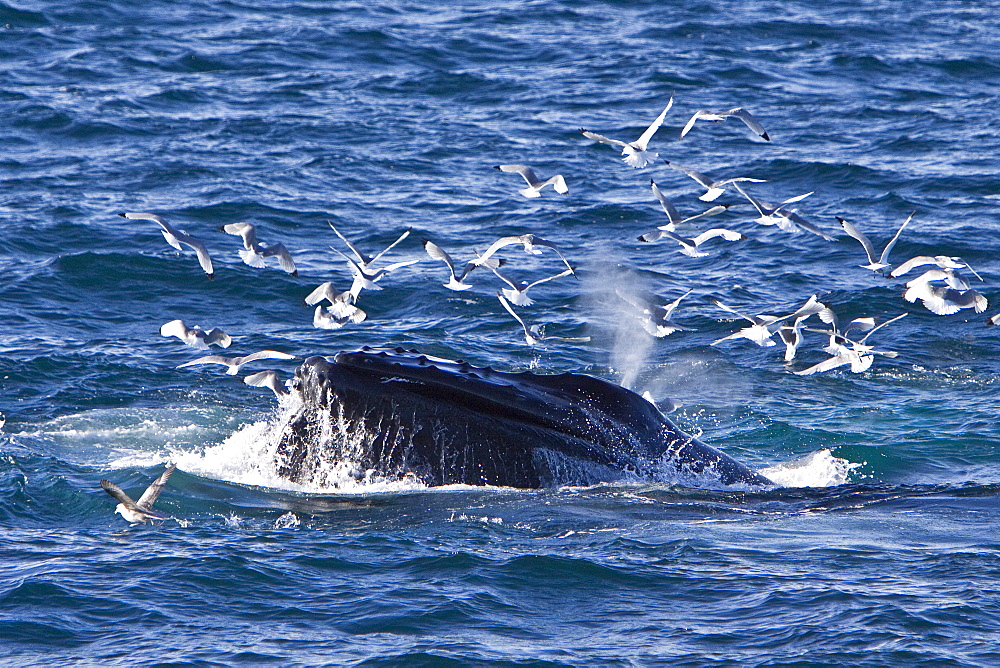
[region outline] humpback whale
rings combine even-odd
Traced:
[[[506,372],[426,355],[412,350],[363,348],[357,351],[310,357],[297,369],[293,385],[302,401],[282,430],[275,452],[277,474],[296,483],[323,485],[330,470],[345,471],[357,479],[399,480],[413,477],[429,486],[460,484],[533,488],[640,479],[675,481],[696,486],[768,487],[774,483],[718,450],[681,431],[650,402],[630,390],[598,378],[578,373],[544,374]]]

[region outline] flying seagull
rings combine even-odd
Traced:
[[[344,242],[357,258],[357,263],[361,268],[366,270],[383,255],[409,236],[411,230],[407,229],[391,244],[383,250],[373,256],[370,256],[358,249],[354,244],[338,231],[331,221],[327,221],[329,225],[337,235]]]
[[[660,204],[669,221],[667,224],[657,227],[661,230],[676,231],[676,226],[704,217],[720,214],[728,210],[730,205],[726,204],[714,206],[701,213],[686,218],[682,217],[680,213],[665,195],[661,191],[651,178],[651,189],[654,196]]]
[[[279,359],[286,360],[295,359],[295,356],[283,352],[268,350],[264,350],[241,357],[225,357],[217,355],[204,356],[177,366],[176,368],[182,368],[196,365],[209,364],[219,364],[227,367],[226,375],[236,375],[240,370],[242,366],[250,362],[262,359]]]
[[[549,336],[544,334],[544,329],[545,325],[534,324],[529,327],[525,322],[514,310],[502,293],[498,291],[496,294],[500,302],[508,312],[522,327],[527,344],[533,347],[546,340],[554,340],[566,342],[589,342],[591,337],[569,337]]]
[[[417,263],[420,260],[410,260],[393,263],[383,268],[373,271],[361,266],[351,258],[347,256],[337,249],[332,247],[331,248],[348,262],[349,269],[354,279],[350,292],[357,296],[362,289],[379,290],[383,289],[376,282],[388,273],[397,269]]]
[[[787,231],[795,231],[800,228],[822,237],[828,241],[836,240],[816,226],[806,220],[795,210],[788,207],[787,205],[800,201],[814,193],[811,192],[789,198],[783,201],[778,206],[773,207],[754,197],[742,189],[738,184],[734,183],[734,187],[757,209],[759,216],[755,221],[763,225],[776,225],[781,229]]]
[[[293,276],[297,276],[297,270],[293,260],[287,248],[280,242],[266,246],[257,241],[255,225],[244,222],[238,222],[221,226],[220,229],[228,234],[241,237],[243,241],[243,248],[238,252],[244,263],[252,267],[261,268],[266,266],[265,257],[277,257],[280,268]]]
[[[714,180],[702,173],[695,170],[666,160],[665,163],[673,168],[686,174],[706,189],[706,192],[699,197],[700,200],[708,202],[713,201],[725,192],[725,186],[739,182],[746,182],[763,183],[767,180],[748,177],[736,177],[724,179]]]
[[[817,314],[822,321],[830,325],[830,329],[816,329],[806,328],[807,331],[829,335],[829,344],[822,349],[832,355],[836,355],[840,348],[851,340],[846,336],[850,331],[868,332],[876,326],[875,319],[871,317],[860,317],[850,320],[841,330],[837,315],[831,308],[827,307]]]
[[[489,246],[486,251],[472,262],[478,265],[484,264],[497,251],[507,246],[521,243],[526,253],[537,255],[542,253],[541,248],[548,248],[554,251],[562,260],[568,269],[575,275],[575,271],[555,244],[531,233],[518,236],[508,236],[502,237]]]
[[[646,332],[657,338],[662,338],[676,331],[693,331],[693,328],[675,323],[672,319],[673,314],[680,302],[693,291],[689,290],[676,299],[664,305],[652,305],[652,300],[646,301],[626,291],[616,288],[616,294],[622,299],[641,311],[640,321]]]
[[[102,488],[110,495],[119,501],[116,507],[115,512],[134,525],[153,521],[170,519],[170,516],[154,511],[152,507],[170,476],[177,466],[171,463],[166,468],[162,474],[143,492],[138,501],[134,501],[116,484],[106,479],[100,481]]]
[[[214,271],[211,258],[204,243],[181,230],[174,228],[161,217],[155,214],[129,212],[117,214],[125,219],[137,219],[154,221],[162,227],[161,232],[165,240],[173,247],[178,250],[183,250],[182,245],[186,245],[195,250],[201,267],[210,279],[214,279]]]
[[[742,107],[737,107],[727,111],[717,112],[712,112],[704,109],[696,111],[681,131],[680,136],[682,138],[690,131],[698,120],[715,121],[724,121],[730,117],[734,117],[740,120],[752,131],[766,141],[771,141],[763,127],[751,113]]]
[[[806,314],[795,319],[792,325],[781,325],[777,331],[779,337],[786,347],[784,357],[784,361],[792,361],[803,339],[802,332],[805,328],[803,323],[811,316]]]
[[[527,198],[536,198],[540,197],[540,190],[544,187],[551,184],[553,188],[557,193],[564,194],[568,194],[568,187],[563,176],[559,174],[553,176],[543,181],[539,179],[533,170],[529,166],[518,164],[507,164],[494,167],[504,173],[516,173],[521,175],[527,183],[528,187],[517,191]]]
[[[868,369],[873,364],[874,354],[892,358],[896,357],[898,353],[894,351],[878,351],[865,343],[869,336],[883,327],[904,317],[909,314],[904,313],[888,320],[870,329],[865,336],[858,341],[854,341],[841,337],[842,342],[832,343],[827,350],[832,356],[830,358],[808,368],[793,373],[797,375],[811,375],[847,365],[851,365],[851,372],[860,373]]]
[[[355,305],[356,295],[349,290],[344,292],[338,292],[333,286],[331,282],[325,282],[312,291],[305,299],[306,305],[317,305],[314,314],[314,326],[320,328],[334,329],[339,328],[348,322],[360,323],[365,320],[367,316],[365,312]],[[328,301],[330,305],[326,308],[318,305],[323,300]]]
[[[976,290],[969,289],[969,285],[962,277],[955,274],[953,270],[930,269],[920,276],[906,283],[907,289],[903,295],[905,300],[912,303],[919,299],[926,308],[937,315],[948,315],[956,313],[961,309],[972,308],[977,313],[983,313],[988,306],[988,299]],[[931,285],[931,282],[944,281],[947,285],[939,286]]]
[[[244,383],[250,386],[259,387],[266,387],[272,390],[275,395],[279,400],[289,396],[291,393],[288,388],[288,381],[282,382],[279,378],[277,372],[270,370],[265,370],[247,376],[243,378]]]
[[[687,238],[665,229],[659,229],[639,236],[638,240],[643,242],[652,243],[664,238],[669,238],[679,243],[683,254],[693,257],[704,257],[710,254],[699,250],[699,246],[706,241],[713,238],[720,237],[728,241],[741,241],[748,238],[741,233],[722,228],[712,228],[692,238]]]
[[[750,326],[712,342],[711,345],[716,345],[724,341],[745,338],[763,347],[768,347],[776,345],[775,341],[771,338],[785,320],[798,318],[821,313],[827,307],[816,299],[817,295],[812,295],[804,305],[791,314],[779,317],[770,315],[746,315],[724,304],[716,299],[712,299],[713,303],[720,308],[750,322]]]
[[[916,212],[912,212],[899,228],[893,238],[887,243],[878,259],[875,258],[875,250],[871,242],[866,235],[850,222],[838,216],[836,217],[847,234],[861,243],[866,253],[868,260],[868,264],[859,266],[880,274],[892,266],[888,263],[888,258],[901,233],[911,220]]]
[[[442,285],[456,291],[465,291],[473,286],[465,281],[466,277],[475,269],[483,264],[495,268],[501,266],[505,261],[501,259],[493,259],[487,260],[481,257],[466,263],[460,273],[456,273],[455,264],[450,255],[436,244],[429,240],[424,240],[423,245],[428,255],[433,259],[444,262],[448,268],[450,273],[448,282]]]
[[[503,274],[495,267],[491,268],[498,277],[510,286],[501,290],[502,294],[512,303],[519,306],[530,306],[535,302],[527,295],[527,291],[534,286],[559,278],[569,275],[572,273],[569,269],[563,271],[555,275],[542,278],[533,282],[529,283],[525,281],[516,281]]]
[[[647,150],[648,143],[661,125],[666,115],[671,108],[673,103],[672,95],[665,108],[647,129],[633,142],[626,142],[608,138],[602,135],[581,128],[581,133],[588,138],[609,145],[620,147],[624,162],[635,168],[641,168],[645,167],[657,158],[658,154]]]
[[[355,296],[350,291],[338,292],[333,286],[333,282],[325,282],[316,287],[304,300],[307,305],[312,306],[326,299],[331,305],[346,304],[350,304],[354,302]]]
[[[367,317],[366,312],[350,303],[348,306],[339,308],[335,305],[325,308],[321,305],[316,305],[314,312],[313,324],[315,328],[330,329],[337,329],[341,328],[349,322],[358,323],[363,322]]]
[[[890,272],[890,277],[895,278],[905,274],[915,267],[933,264],[937,266],[941,269],[949,270],[966,268],[981,281],[983,280],[981,276],[970,267],[965,261],[958,257],[953,257],[940,255],[938,256],[916,256],[906,261],[898,266]]]
[[[216,345],[223,348],[228,348],[232,342],[231,337],[218,327],[205,331],[200,326],[187,327],[183,320],[177,319],[163,324],[159,330],[162,337],[176,337],[187,345],[201,349],[207,349],[211,345]]]

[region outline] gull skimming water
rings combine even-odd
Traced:
[[[117,485],[105,478],[100,481],[102,488],[119,502],[116,507],[115,512],[134,525],[143,524],[157,520],[161,521],[171,519],[171,517],[153,510],[152,506],[157,499],[170,476],[176,468],[176,464],[169,464],[161,475],[151,484],[147,488],[136,502]]]
[[[496,251],[509,245],[522,244],[525,253],[537,255],[543,254],[541,248],[548,248],[555,252],[574,276],[576,272],[556,245],[550,241],[529,233],[518,236],[506,236],[499,239],[489,246],[485,252],[472,262],[482,266]]]
[[[668,230],[660,229],[639,236],[638,240],[649,243],[655,242],[667,237],[680,244],[682,253],[691,257],[705,257],[710,253],[698,250],[700,245],[710,239],[720,237],[728,241],[741,241],[748,238],[741,233],[721,228],[714,228],[703,232],[692,238],[684,237]]]
[[[565,270],[561,273],[543,278],[530,283],[523,281],[518,282],[501,273],[496,267],[492,267],[493,273],[510,286],[501,290],[502,294],[512,303],[519,306],[530,306],[535,302],[527,295],[527,291],[534,286],[572,274],[570,269]]]
[[[676,299],[663,305],[653,304],[651,299],[644,300],[616,287],[616,294],[625,301],[640,310],[641,314],[639,318],[644,330],[653,337],[660,338],[667,336],[677,331],[693,331],[693,328],[681,325],[672,320],[672,316],[682,300],[693,291],[689,290]]]
[[[803,218],[797,211],[788,207],[788,205],[800,201],[813,194],[812,192],[788,198],[774,208],[751,195],[741,188],[738,184],[734,183],[734,187],[757,209],[759,216],[755,221],[763,225],[776,225],[781,229],[787,231],[796,231],[800,228],[817,235],[828,241],[834,241],[834,238]]]

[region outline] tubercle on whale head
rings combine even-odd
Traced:
[[[452,360],[425,354],[417,350],[399,347],[392,349],[376,348],[369,346],[364,346],[356,351],[341,351],[332,356],[335,363],[349,366],[374,369],[391,367],[397,369],[435,368],[448,372],[481,379],[492,375],[495,371],[489,366],[478,366],[461,359]],[[511,377],[519,375],[511,373]]]

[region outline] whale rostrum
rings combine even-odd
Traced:
[[[402,349],[382,350],[365,347],[358,351],[310,357],[297,370],[294,385],[303,401],[285,426],[275,451],[277,471],[282,477],[301,484],[323,484],[322,476],[334,466],[358,479],[398,480],[412,477],[429,486],[457,484],[534,488],[568,484],[581,485],[632,479],[693,481],[696,486],[768,486],[774,483],[715,448],[681,431],[651,403],[632,391],[596,377],[577,373],[549,374],[503,372]]]

